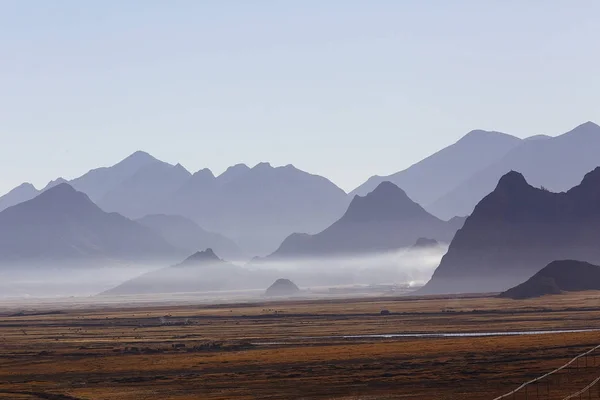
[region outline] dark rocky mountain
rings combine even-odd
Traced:
[[[300,290],[298,286],[288,279],[279,278],[266,290],[265,295],[270,297],[291,296],[298,294]]]
[[[512,171],[502,177],[494,190],[479,203],[462,228],[456,234],[446,254],[430,280],[420,293],[495,292],[504,290],[526,280],[553,260],[576,259],[600,264],[600,167],[585,175],[581,183],[566,192],[556,193],[529,185],[522,174]]]
[[[587,122],[564,134],[553,138],[545,137],[524,141],[518,146],[512,149],[500,159],[470,177],[431,204],[424,203],[426,209],[441,218],[447,218],[457,215],[469,215],[475,206],[484,196],[492,191],[496,183],[502,176],[512,170],[521,172],[532,185],[538,187],[543,186],[548,189],[556,192],[565,191],[577,184],[583,175],[600,164],[600,153],[596,150],[600,148],[600,126],[591,122]]]
[[[210,248],[203,251],[195,253],[179,264],[146,273],[103,293],[103,295],[113,295],[136,294],[198,292],[251,289],[263,288],[273,280],[273,273],[266,271],[254,271],[237,266],[221,259]]]
[[[441,150],[404,170],[388,176],[374,176],[349,194],[352,196],[357,195],[363,196],[375,189],[382,182],[389,181],[404,189],[413,200],[422,205],[426,206],[432,203],[450,191],[477,172],[505,156],[508,152],[521,144],[521,139],[504,133],[476,130],[469,133],[455,143]],[[468,215],[466,214],[453,214],[457,215]]]
[[[516,299],[523,299],[537,297],[552,294],[558,294],[564,291],[573,291],[600,290],[600,266],[591,264],[586,262],[571,260],[563,260],[559,261],[555,261],[549,264],[526,281],[500,294],[500,297]]]
[[[429,237],[444,242],[450,242],[456,231],[456,221],[452,224],[434,217],[410,199],[404,191],[390,182],[383,182],[375,190],[363,197],[355,196],[344,215],[328,228],[315,235],[301,234],[294,234],[285,239],[277,251],[267,258],[271,259],[285,257],[314,257],[379,252],[412,246],[419,237]]]
[[[182,216],[156,214],[148,215],[135,221],[149,228],[164,238],[172,245],[178,248],[184,249],[190,253],[202,249],[210,248],[230,260],[242,260],[246,258],[240,248],[230,239],[220,234],[206,231],[194,222]]]
[[[241,165],[233,166],[217,178],[208,170],[202,170],[193,175],[172,197],[166,213],[183,215],[193,220],[205,229],[223,234],[238,243],[242,249],[255,254],[267,254],[275,250],[285,237],[294,232],[315,233],[327,227],[341,216],[348,203],[347,195],[330,181],[322,177],[304,172],[290,165],[283,167],[273,167],[267,163],[261,163],[252,168]]]
[[[50,266],[54,262],[66,263],[70,261],[77,262],[141,261],[167,259],[177,255],[178,251],[161,237],[150,230],[116,213],[106,213],[99,208],[84,194],[77,191],[67,184],[62,183],[44,192],[33,199],[19,204],[0,212],[0,263],[4,264],[35,265],[39,263]]]

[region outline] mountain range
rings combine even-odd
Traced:
[[[133,220],[152,214],[179,215],[192,220],[206,230],[219,233],[232,239],[249,254],[267,254],[275,250],[286,236],[296,231],[314,233],[323,229],[340,217],[348,203],[347,194],[324,177],[307,173],[289,165],[282,167],[273,167],[268,163],[260,163],[253,168],[240,164],[231,167],[216,178],[208,168],[192,174],[179,164],[173,165],[158,160],[144,152],[138,151],[115,165],[92,170],[80,177],[68,182],[76,190],[86,193],[99,207],[108,212],[116,212]],[[55,185],[67,181],[60,178],[39,190],[26,182],[0,198],[0,210],[31,199]]]
[[[534,186],[543,186],[554,191],[564,191],[577,184],[580,177],[600,164],[600,154],[596,151],[600,146],[600,127],[592,122],[587,122],[570,131],[556,137],[537,135],[524,139],[520,139],[504,133],[478,130],[470,132],[458,141],[404,170],[387,176],[374,176],[350,193],[363,195],[374,189],[381,181],[389,181],[404,189],[410,197],[431,213],[442,219],[469,215],[475,206],[482,198],[493,190],[500,177],[512,170],[520,171]]]
[[[600,166],[585,175],[580,184],[565,192],[556,193],[529,185],[521,173],[511,171],[502,177],[493,191],[477,204],[473,212],[467,219],[462,229],[457,232],[446,254],[430,280],[420,292],[424,294],[434,293],[487,292],[503,291],[529,278],[553,260],[572,259],[598,264],[600,259]]]
[[[447,193],[478,172],[504,156],[510,151],[521,144],[522,140],[516,137],[503,133],[491,131],[475,130],[467,134],[455,143],[418,162],[406,169],[388,176],[373,176],[350,193],[351,196],[358,195],[363,196],[375,189],[381,182],[388,181],[405,190],[414,201],[426,207]],[[465,214],[455,214],[446,217],[450,218],[456,215],[467,215]]]
[[[305,234],[294,234],[285,239],[279,248],[267,259],[331,256],[339,256],[383,252],[412,246],[420,237],[426,237],[449,243],[457,230],[461,227],[464,220],[457,218],[450,221],[443,221],[431,215],[408,197],[406,193],[391,182],[383,182],[365,196],[355,196],[345,213],[340,219],[321,232],[313,235]]]
[[[104,211],[118,213],[130,219],[139,219],[149,215],[180,216],[192,221],[200,229],[232,239],[246,256],[271,254],[283,245],[282,251],[288,248],[307,246],[342,246],[330,244],[316,244],[339,228],[337,223],[357,194],[363,197],[374,190],[383,182],[388,181],[403,189],[408,197],[432,214],[443,220],[469,215],[480,200],[493,190],[500,177],[512,170],[519,170],[535,186],[541,186],[554,191],[566,190],[576,184],[583,174],[600,164],[600,126],[587,122],[558,137],[538,135],[523,139],[499,132],[477,130],[470,132],[455,143],[408,168],[392,175],[373,177],[348,195],[326,178],[299,170],[291,165],[274,167],[267,163],[260,163],[253,167],[242,164],[233,165],[217,177],[208,168],[192,173],[179,164],[165,163],[140,150],[112,166],[94,169],[68,182],[74,189],[85,194]],[[0,198],[0,211],[33,198],[67,180],[59,177],[40,190],[28,183],[22,184]],[[207,243],[228,257],[239,258],[215,242]],[[363,247],[373,247],[367,236]],[[381,243],[382,248],[392,246]],[[288,238],[294,232],[300,233]]]
[[[556,137],[544,137],[533,140],[525,140],[518,146],[512,149],[501,158],[478,172],[426,207],[432,213],[442,218],[447,218],[457,215],[469,215],[477,203],[487,194],[493,190],[496,182],[505,174],[512,170],[521,172],[532,185],[558,192],[567,190],[577,184],[584,174],[600,165],[600,153],[596,150],[600,148],[600,126],[591,122],[587,122],[566,133]]]

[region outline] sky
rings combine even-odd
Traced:
[[[39,188],[56,177],[74,178],[95,167],[111,165],[139,149],[167,162],[180,163],[192,172],[207,167],[217,174],[236,163],[270,162],[274,165],[291,165],[326,177],[349,192],[372,175],[397,172],[455,141],[472,129],[496,130],[522,137],[538,134],[558,135],[588,120],[600,122],[600,2],[593,0],[552,1],[408,0],[271,0],[125,0],[82,1],[76,0],[0,0],[0,189],[2,193],[27,180]]]

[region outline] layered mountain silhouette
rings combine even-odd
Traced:
[[[47,190],[52,188],[62,183],[67,183],[77,190],[86,194],[91,200],[97,204],[101,202],[104,196],[132,176],[142,168],[154,164],[165,164],[146,153],[138,151],[116,164],[110,167],[103,167],[91,170],[87,173],[78,178],[74,179],[69,182],[63,178],[59,178],[50,182],[42,190],[38,190],[32,185],[26,182],[0,198],[0,211],[24,201],[30,200]]]
[[[294,232],[315,233],[327,227],[342,215],[348,202],[346,193],[325,178],[299,170],[291,165],[283,167],[273,167],[267,163],[261,163],[250,169],[242,164],[230,168],[217,178],[208,170],[202,170],[194,174],[172,197],[166,209],[167,213],[183,215],[195,221],[205,229],[223,234],[238,243],[244,250],[259,254],[267,254],[275,250],[285,237]]]
[[[521,144],[522,140],[510,135],[498,132],[476,130],[470,132],[458,141],[404,170],[388,176],[374,176],[350,193],[351,196],[358,195],[363,196],[375,189],[382,182],[389,181],[404,189],[413,200],[425,207],[453,189],[474,174],[490,165],[504,156],[510,151]],[[446,219],[456,215],[468,215],[466,214],[446,215]]]
[[[600,266],[581,261],[571,260],[559,260],[549,264],[525,282],[506,291],[500,294],[500,297],[516,299],[523,299],[537,297],[552,294],[558,294],[564,291],[573,291],[600,290]]]
[[[522,174],[512,171],[502,177],[493,192],[486,196],[477,206],[462,228],[456,234],[439,266],[421,293],[495,292],[504,290],[526,280],[553,260],[574,259],[600,264],[600,167],[585,175],[581,183],[566,192],[556,193],[529,185]]]
[[[150,230],[116,213],[106,213],[98,207],[84,194],[77,191],[67,184],[62,183],[45,191],[33,199],[8,208],[0,213],[0,264],[17,264],[59,266],[67,262],[92,262],[158,260],[164,260],[177,255],[178,251],[161,237]]]
[[[107,192],[98,203],[104,210],[118,212],[130,218],[140,218],[144,216],[161,210],[163,205],[175,191],[180,188],[193,175],[179,164],[173,165],[159,161],[143,166],[139,170]]]
[[[345,192],[323,177],[307,173],[292,166],[274,167],[267,163],[261,163],[252,168],[242,164],[234,165],[217,177],[207,168],[192,174],[179,164],[173,165],[161,161],[142,151],[138,151],[113,166],[94,169],[68,183],[77,190],[86,193],[99,207],[108,212],[116,212],[134,220],[150,214],[181,215],[192,220],[207,230],[220,233],[233,239],[251,254],[267,254],[275,250],[285,237],[294,232],[315,233],[327,227],[342,215],[349,201]],[[0,198],[0,211],[18,203],[29,200],[50,188],[66,181],[60,178],[51,182],[43,190],[38,190],[30,184],[23,184]]]
[[[103,167],[91,170],[80,177],[72,180],[70,184],[77,190],[85,193],[97,204],[101,202],[104,196],[135,174],[141,169],[151,165],[161,164],[163,163],[144,151],[137,151],[113,166],[107,167]]]
[[[166,215],[159,214],[157,215],[148,215],[135,221],[149,228],[164,238],[172,245],[178,248],[184,249],[190,253],[199,249],[211,248],[228,259],[233,260],[241,260],[246,258],[240,248],[230,239],[222,235],[215,233],[206,231],[194,222],[182,216]]]
[[[32,199],[37,196],[39,192],[32,184],[28,183],[23,183],[6,194],[0,198],[0,211],[4,210],[9,207]]]
[[[406,193],[391,182],[383,182],[375,190],[363,197],[355,196],[344,215],[328,228],[315,235],[301,234],[294,234],[285,239],[277,251],[267,258],[298,257],[312,257],[379,252],[412,246],[419,237],[428,237],[444,242],[450,242],[456,231],[459,219],[450,223],[434,217],[409,198]]]
[[[449,218],[455,215],[468,215],[482,198],[493,190],[496,183],[502,176],[512,170],[520,171],[533,186],[543,186],[549,190],[558,192],[567,190],[578,183],[583,175],[600,164],[600,154],[597,150],[600,146],[600,127],[592,122],[587,122],[564,134],[556,137],[539,136],[523,141],[500,158],[461,183],[431,204],[423,203],[430,212],[442,218]]]
[[[176,265],[149,272],[126,282],[114,288],[103,293],[103,295],[115,295],[161,293],[198,292],[263,288],[273,281],[273,273],[268,271],[254,271],[237,266],[221,259],[210,248],[204,251],[196,252],[182,262]]]

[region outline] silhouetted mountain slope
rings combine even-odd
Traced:
[[[164,202],[186,182],[192,176],[180,163],[174,166],[163,162],[155,162],[141,168],[131,176],[116,186],[103,196],[98,204],[103,210],[117,212],[130,218],[139,218],[145,215],[161,211]]]
[[[93,260],[145,260],[162,257],[171,257],[177,254],[176,250],[163,239],[150,230],[120,215],[106,213],[99,208],[84,194],[63,183],[48,190],[31,200],[19,204],[0,212],[0,263],[7,264],[13,263],[50,264],[54,261],[61,262],[72,260],[76,261]]]
[[[107,193],[132,176],[142,168],[150,165],[163,163],[147,153],[142,151],[137,151],[113,166],[107,167],[103,167],[91,170],[80,177],[72,180],[69,184],[77,190],[85,193],[95,202],[99,202]]]
[[[9,207],[13,206],[22,202],[27,201],[32,199],[39,194],[38,190],[30,183],[23,183],[6,194],[0,198],[0,211],[4,210]]]
[[[252,271],[227,262],[221,259],[209,248],[204,251],[195,253],[179,264],[169,267],[149,272],[126,282],[102,294],[105,295],[139,294],[150,293],[173,293],[190,292],[251,289],[265,288],[274,278],[272,273],[267,271]]]
[[[571,260],[553,261],[526,281],[500,294],[500,297],[519,299],[537,297],[549,294],[557,294],[563,291],[571,291],[600,290],[600,266],[594,265],[586,262]]]
[[[476,130],[469,133],[452,145],[445,148],[404,170],[388,176],[375,176],[349,194],[353,196],[358,194],[362,196],[374,190],[382,181],[389,181],[404,189],[411,198],[418,203],[424,205],[430,204],[476,173],[502,157],[521,143],[521,139],[502,133]]]
[[[221,233],[231,238],[245,250],[249,250],[255,254],[264,254],[273,251],[287,235],[294,231],[313,233],[325,228],[341,216],[348,203],[346,194],[327,179],[301,171],[290,165],[283,167],[273,167],[267,163],[261,163],[250,169],[243,165],[234,166],[216,179],[209,170],[196,172],[174,195],[167,208],[169,213],[183,215],[196,221],[199,225],[208,230]]]
[[[204,230],[194,222],[184,217],[171,215],[149,215],[135,221],[149,228],[167,240],[173,246],[192,252],[201,249],[211,248],[228,259],[233,260],[245,259],[243,253],[233,241],[222,235]]]
[[[325,255],[337,255],[376,252],[389,250],[412,246],[419,237],[428,237],[447,242],[451,240],[456,230],[450,223],[441,220],[429,214],[419,205],[411,200],[402,189],[389,182],[383,182],[375,190],[363,197],[355,196],[344,215],[339,220],[323,231],[314,235],[294,234],[285,239],[277,251],[268,258],[289,257],[315,257]]]
[[[455,215],[469,215],[476,204],[487,194],[492,191],[496,183],[503,175],[512,170],[520,171],[533,186],[543,186],[552,191],[564,191],[575,185],[584,174],[600,164],[600,127],[592,122],[588,122],[558,137],[524,141],[501,158],[486,168],[480,171],[431,204],[425,203],[425,207],[434,214],[442,218],[448,218]]]
[[[113,189],[137,172],[141,168],[156,163],[163,163],[144,152],[139,151],[134,153],[120,162],[110,167],[103,167],[92,170],[80,177],[69,182],[63,178],[59,178],[48,183],[42,190],[38,190],[30,184],[23,184],[13,190],[0,198],[0,211],[9,207],[34,198],[41,193],[62,183],[67,183],[75,189],[84,193],[95,202],[99,202],[106,193]]]
[[[521,174],[513,171],[503,176],[498,183],[495,190],[483,199],[477,206],[462,228],[456,234],[440,264],[429,283],[422,289],[420,293],[443,293],[501,291],[527,279],[550,262],[559,259],[577,259],[595,263],[600,261],[600,167],[584,176],[582,183],[566,192],[556,193],[530,186]]]

